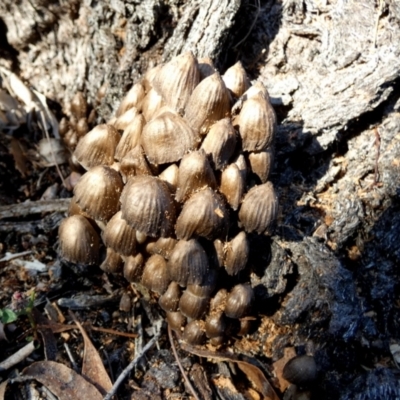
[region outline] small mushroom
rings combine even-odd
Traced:
[[[122,180],[119,174],[113,169],[106,166],[96,166],[83,175],[77,184],[74,189],[74,196],[77,203],[83,211],[90,215],[94,219],[102,221],[108,221],[119,209],[119,201],[123,186]]]
[[[301,387],[307,386],[315,381],[317,377],[317,367],[314,356],[305,355],[301,355],[293,358],[287,362],[283,369],[283,378],[291,383]]]
[[[158,178],[150,176],[137,176],[129,179],[121,195],[121,204],[122,218],[126,220],[131,227],[149,236],[155,237],[158,236],[167,237],[171,235],[175,221],[175,209],[171,195],[165,182]]]
[[[60,225],[59,231],[60,249],[61,256],[70,262],[89,265],[97,263],[99,255],[100,238],[90,222],[83,215],[75,215],[64,219]]]

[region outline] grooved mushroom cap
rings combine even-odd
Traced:
[[[179,308],[183,315],[189,318],[193,319],[197,319],[201,317],[205,312],[208,306],[209,302],[209,298],[205,297],[201,297],[194,294],[187,290],[186,289],[180,298],[179,304]]]
[[[198,139],[196,134],[190,127],[184,119],[178,115],[166,110],[146,124],[142,131],[141,142],[143,148],[150,163],[157,165],[179,161],[187,152],[196,148],[198,144]]]
[[[184,341],[190,344],[194,345],[198,345],[202,344],[205,340],[205,332],[204,321],[192,320],[185,327],[182,336]]]
[[[193,237],[203,237],[212,240],[220,236],[226,234],[228,219],[228,211],[220,195],[219,195],[210,188],[206,188],[192,195],[189,200],[185,203],[177,220],[176,229],[176,234],[178,239],[189,239]]]
[[[207,186],[215,189],[217,185],[214,173],[206,156],[204,150],[192,152],[184,156],[181,161],[178,171],[178,179],[176,195],[176,200],[180,202],[184,201],[193,193]]]
[[[261,93],[259,93],[245,101],[239,115],[235,120],[234,125],[237,125],[242,141],[242,146],[244,151],[258,151],[267,148],[272,142],[275,136],[276,124],[276,118],[275,113],[269,101],[265,99]]]
[[[77,203],[83,211],[87,213],[94,219],[102,221],[107,221],[119,210],[119,200],[123,186],[122,180],[118,172],[106,166],[96,166],[81,177],[74,189],[74,195]]]
[[[175,281],[182,286],[186,286],[189,284],[196,284],[201,285],[206,280],[209,268],[208,259],[205,251],[198,241],[194,239],[188,241],[182,240],[178,241],[171,254],[168,264],[168,270],[171,280]]]
[[[168,277],[167,264],[165,260],[162,256],[156,254],[151,256],[146,262],[144,267],[142,279],[142,284],[148,289],[161,294],[166,291],[170,282]]]
[[[63,220],[60,225],[59,229],[60,251],[62,257],[71,262],[90,265],[97,263],[99,254],[99,247],[100,239],[97,233],[87,219],[80,215],[74,215]]]
[[[178,310],[179,300],[181,296],[181,290],[179,286],[176,282],[175,283],[174,281],[169,284],[168,288],[159,299],[159,304],[164,311],[171,312]]]
[[[222,77],[227,88],[232,92],[235,97],[239,98],[245,91],[249,89],[250,83],[246,73],[240,61],[239,61],[228,69]]]
[[[123,255],[127,256],[135,254],[136,246],[136,231],[128,225],[126,221],[121,217],[121,210],[115,214],[107,224],[104,231],[102,235],[104,242],[106,246],[111,248],[115,251]]]
[[[272,149],[268,148],[259,152],[253,152],[249,153],[249,160],[250,168],[254,174],[256,174],[260,179],[262,183],[266,183],[267,181],[272,167],[274,155]]]
[[[231,291],[228,295],[226,302],[225,311],[226,316],[230,318],[241,318],[245,316],[250,311],[252,304],[254,300],[254,294],[253,290],[250,285],[246,284],[237,284]]]
[[[129,179],[121,195],[121,204],[122,218],[126,220],[129,225],[135,229],[149,236],[156,237],[156,236],[169,237],[173,232],[173,227],[175,223],[175,209],[171,195],[165,182],[158,178],[151,176],[137,176]]]
[[[134,107],[140,111],[142,105],[143,99],[145,95],[145,91],[143,86],[140,82],[133,85],[132,87],[125,96],[121,102],[119,107],[116,113],[117,118],[118,117],[123,114],[129,109]]]
[[[127,153],[140,144],[140,136],[142,131],[145,124],[145,120],[142,114],[136,114],[133,118],[133,120],[128,124],[123,133],[121,139],[118,144],[116,148],[115,155],[115,159],[119,161],[125,157]]]
[[[247,239],[246,233],[242,231],[230,241],[231,242],[226,243],[225,250],[225,260],[224,264],[227,271],[229,275],[235,275],[245,268],[247,264],[249,253],[249,245]]]
[[[210,156],[211,163],[216,169],[220,170],[225,167],[235,151],[236,141],[236,134],[231,122],[230,118],[224,118],[212,125],[201,146],[205,153]]]
[[[244,193],[246,184],[245,180],[244,175],[239,169],[238,164],[231,164],[226,168],[225,168],[221,175],[221,179],[220,192],[225,195],[227,201],[234,211],[238,209]]]
[[[174,58],[163,66],[154,78],[153,85],[156,91],[160,94],[167,105],[179,112],[182,112],[191,94],[199,82],[200,78],[197,61],[191,52],[186,52]]]
[[[206,134],[210,126],[217,121],[228,116],[230,109],[230,96],[220,75],[216,72],[199,83],[193,92],[186,106],[185,115],[186,119],[194,130],[202,134]]]
[[[79,163],[87,170],[98,165],[112,165],[114,162],[114,153],[121,137],[118,131],[113,126],[104,124],[102,125],[98,125],[85,135],[79,142],[74,152],[74,156]]]
[[[244,227],[246,232],[256,232],[259,234],[269,234],[269,231],[278,214],[278,200],[271,182],[266,182],[268,183],[253,187],[245,196],[239,212],[239,217],[240,221]]]

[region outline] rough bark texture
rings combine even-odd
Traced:
[[[400,232],[399,202],[400,160],[400,7],[395,1],[380,2],[351,0],[330,2],[306,0],[262,1],[260,6],[247,1],[164,1],[160,0],[93,2],[87,0],[70,2],[41,0],[16,2],[3,0],[0,5],[0,15],[4,23],[2,37],[9,42],[2,49],[2,64],[12,68],[27,82],[68,111],[68,102],[77,90],[82,90],[93,105],[98,105],[98,91],[103,84],[108,84],[106,94],[98,108],[99,121],[108,119],[131,83],[136,81],[148,67],[169,59],[182,51],[191,50],[199,57],[211,56],[222,69],[238,58],[253,76],[266,84],[280,119],[275,172],[272,178],[279,192],[281,211],[276,234],[271,241],[271,260],[266,270],[260,272],[257,265],[253,277],[266,330],[257,332],[254,347],[242,345],[242,350],[275,360],[282,356],[284,347],[289,345],[304,346],[313,341],[321,378],[314,389],[316,398],[349,399],[388,399],[400,393],[399,382],[389,350],[389,344],[400,342],[400,310],[398,302],[400,253],[398,247]],[[151,381],[159,379],[158,372],[149,373]],[[363,367],[371,368],[371,372],[364,372]]]

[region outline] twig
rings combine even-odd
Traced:
[[[67,211],[70,203],[70,199],[54,199],[52,200],[45,200],[29,202],[19,203],[0,207],[0,219],[22,217],[34,214],[44,213],[63,212]]]
[[[174,356],[179,368],[185,381],[192,394],[196,400],[200,400],[186,374],[182,366],[175,347],[172,334],[172,331],[169,324],[168,325],[168,334]]]
[[[32,341],[26,345],[8,358],[0,363],[0,371],[4,371],[9,369],[20,362],[28,357],[35,349],[35,343],[36,342]]]
[[[111,389],[104,398],[103,400],[111,400],[112,396],[116,395],[116,392],[121,384],[127,377],[138,362],[143,356],[155,343],[159,339],[161,332],[162,320],[156,321],[157,334],[145,345],[140,353],[136,355],[132,362],[127,366],[119,376]]]
[[[75,372],[79,373],[79,368],[71,351],[67,343],[64,343],[64,347],[70,360],[72,367]]]
[[[4,262],[12,260],[17,258],[24,257],[24,256],[32,254],[32,251],[28,250],[30,251],[26,251],[18,253],[6,253],[6,254],[2,259],[1,257],[0,262]]]
[[[380,176],[379,171],[379,163],[378,165],[380,154],[380,147],[381,141],[379,132],[377,127],[374,128],[375,138],[375,146],[377,150],[376,157],[375,156],[374,176],[374,182],[373,184],[374,186],[378,184]]]

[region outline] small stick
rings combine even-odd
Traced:
[[[32,251],[28,250],[30,251],[26,251],[18,253],[6,253],[6,254],[2,259],[1,257],[0,262],[6,262],[17,258],[24,257],[24,256],[32,254]]]
[[[169,324],[168,325],[168,334],[174,356],[179,368],[185,381],[192,394],[196,400],[200,400],[187,376],[185,371],[184,370],[177,353],[174,343],[172,333],[172,331]]]
[[[121,384],[127,377],[138,362],[144,355],[155,343],[159,338],[161,334],[161,330],[162,320],[161,320],[156,323],[157,331],[156,335],[144,346],[140,353],[136,355],[132,362],[127,366],[119,376],[111,389],[104,398],[103,400],[111,400],[112,396],[116,395],[116,392]]]
[[[35,349],[35,343],[36,342],[32,341],[26,345],[5,360],[0,363],[0,371],[4,371],[9,369],[20,362],[28,357]]]
[[[70,199],[55,199],[51,200],[47,200],[35,201],[20,203],[4,206],[0,206],[0,219],[9,218],[23,217],[34,214],[46,213],[59,212],[66,212],[68,209],[70,203]]]
[[[375,158],[374,177],[374,182],[373,184],[374,186],[378,184],[380,176],[379,171],[379,165],[378,165],[380,154],[380,147],[381,141],[379,132],[377,127],[374,128],[375,138],[375,146],[377,150],[376,156]]]
[[[379,3],[378,12],[376,19],[375,25],[374,36],[373,44],[376,49],[377,46],[377,39],[379,23],[380,18],[382,14],[384,4],[384,0],[378,0]]]
[[[70,360],[73,370],[78,373],[80,372],[79,369],[79,368],[71,351],[67,343],[64,343],[64,347]]]

